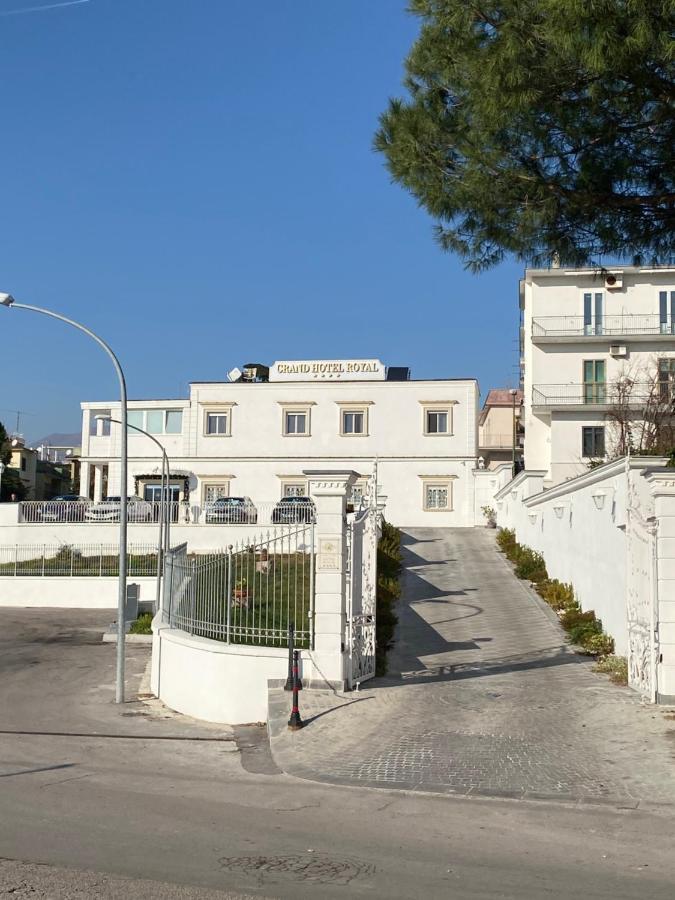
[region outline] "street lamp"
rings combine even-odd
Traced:
[[[123,703],[125,690],[124,680],[125,658],[125,622],[127,563],[127,395],[125,377],[119,361],[110,346],[91,330],[79,323],[55,312],[35,306],[17,303],[10,294],[0,292],[0,305],[10,308],[27,310],[42,314],[66,323],[89,336],[105,351],[112,361],[118,378],[120,390],[122,432],[120,450],[120,487],[119,552],[120,556],[118,593],[115,703]]]
[[[159,447],[162,453],[161,495],[159,513],[158,559],[156,597],[156,612],[160,607],[161,583],[161,570],[163,558],[163,551],[166,552],[170,546],[170,515],[171,505],[168,498],[169,490],[170,473],[169,460],[164,447],[153,435],[138,426],[127,424],[128,428],[140,433],[147,437]],[[98,421],[110,422],[122,425],[121,421],[110,416],[102,415],[97,415],[93,417]]]

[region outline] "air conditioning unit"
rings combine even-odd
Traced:
[[[620,290],[623,286],[622,273],[616,274],[609,273],[605,275],[604,283],[606,290]]]
[[[627,346],[623,345],[615,344],[611,344],[609,348],[610,355],[613,357],[623,357],[627,356]]]

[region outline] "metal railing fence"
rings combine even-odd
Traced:
[[[264,525],[276,526],[310,524],[315,521],[315,508],[312,502],[302,503],[288,503],[269,501],[260,503],[230,504],[207,503],[202,505],[184,501],[170,503],[170,515],[172,523],[182,525],[200,524],[217,525]],[[49,500],[45,501],[22,501],[19,505],[20,522],[31,524],[45,524],[70,523],[91,525],[98,524],[109,524],[119,522],[119,503],[115,501],[64,501]],[[163,507],[159,501],[137,500],[128,503],[128,520],[130,524],[150,524],[159,522]]]
[[[50,544],[35,544],[31,545],[0,545],[0,576],[18,577],[25,576],[93,577],[114,576],[119,575],[119,544],[92,544],[75,546]],[[128,547],[127,561],[129,577],[153,576],[157,575],[158,557],[156,545],[132,545]]]
[[[267,533],[255,541],[233,545],[224,552],[190,557],[183,546],[167,553],[165,562],[162,618],[169,625],[196,635],[230,643],[264,646],[288,646],[289,623],[294,625],[296,646],[303,648],[311,647],[313,642],[314,580],[314,525],[306,524],[289,531]]]
[[[663,322],[659,314],[617,314],[598,317],[592,316],[590,322],[583,316],[546,316],[533,319],[532,326],[532,337],[595,336],[648,335],[675,335],[675,321],[669,319]]]
[[[675,384],[665,383],[656,385],[652,382],[634,382],[627,387],[611,383],[586,383],[534,385],[532,392],[532,404],[536,406],[557,405],[597,405],[611,406],[619,403],[635,407],[642,407],[649,400],[666,403],[672,402],[675,398]]]

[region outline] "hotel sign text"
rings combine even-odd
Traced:
[[[378,360],[316,360],[312,361],[276,361],[270,369],[270,381],[348,380],[385,380],[385,366]]]

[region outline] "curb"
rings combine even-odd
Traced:
[[[133,643],[151,645],[153,639],[152,635],[134,634],[125,634],[125,643]],[[110,643],[117,644],[117,632],[105,632],[102,637],[102,643]]]

